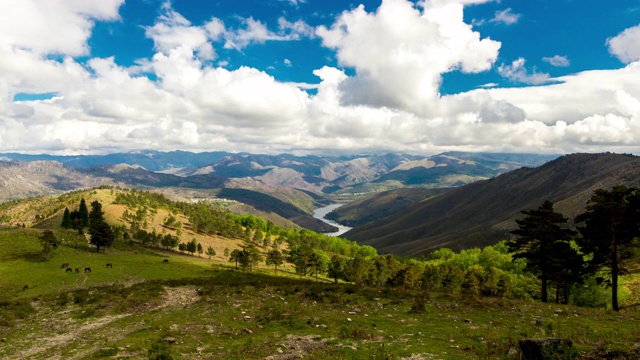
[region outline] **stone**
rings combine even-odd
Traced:
[[[522,354],[522,358],[525,360],[539,360],[562,359],[572,359],[574,354],[573,342],[569,339],[563,338],[531,338],[529,339],[520,339],[519,344]]]

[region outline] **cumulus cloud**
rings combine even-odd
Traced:
[[[89,5],[65,4],[55,9],[58,19],[47,19],[52,26],[46,34],[61,33],[64,28],[76,37],[72,44],[56,38],[50,45],[28,35],[29,23],[0,38],[0,151],[83,153],[123,151],[133,148],[242,151],[261,153],[324,153],[393,151],[419,153],[432,153],[449,150],[538,152],[609,151],[639,152],[640,146],[640,62],[631,62],[622,69],[588,71],[552,79],[526,67],[524,58],[496,69],[514,83],[546,85],[502,88],[493,83],[465,93],[443,96],[438,93],[442,74],[452,71],[476,73],[493,69],[501,43],[483,37],[463,21],[464,5],[486,2],[482,0],[433,0],[429,1],[385,0],[377,10],[369,13],[361,7],[339,14],[331,26],[318,28],[315,33],[335,55],[342,69],[326,66],[314,71],[318,84],[282,82],[268,74],[251,67],[231,66],[223,59],[214,66],[215,48],[232,39],[235,49],[269,40],[293,40],[311,36],[305,24],[280,20],[275,31],[257,20],[233,30],[217,17],[196,25],[167,5],[154,23],[144,30],[154,42],[154,55],[139,62],[139,69],[122,67],[114,58],[91,58],[87,43],[94,21],[117,21],[119,1]],[[13,101],[13,94],[51,92],[57,95],[49,100]],[[42,12],[33,16],[45,18],[47,9],[25,0],[16,3]],[[0,26],[12,20],[0,10]],[[315,89],[311,96],[303,89]]]
[[[457,70],[468,73],[474,73],[490,70],[497,57],[500,43],[489,39],[481,39],[480,34],[471,30],[470,26],[463,21],[463,5],[458,2],[423,2],[421,10],[407,0],[384,0],[375,13],[367,13],[363,6],[341,14],[330,28],[322,26],[315,32],[322,40],[324,46],[336,50],[339,65],[355,69],[357,75],[344,81],[341,85],[343,89],[342,98],[343,103],[395,108],[425,114],[432,110],[430,104],[438,97],[442,73]]]
[[[158,19],[154,26],[146,28],[146,36],[154,40],[155,49],[167,53],[176,48],[183,46],[191,49],[195,49],[202,59],[211,60],[216,56],[213,47],[208,41],[210,36],[214,38],[218,37],[221,31],[219,21],[213,20],[207,24],[204,28],[191,25],[188,20],[171,8],[170,3],[165,3],[162,7],[164,12]]]
[[[523,58],[519,58],[508,65],[503,64],[499,66],[498,73],[502,76],[513,82],[536,85],[543,84],[550,81],[550,76],[546,73],[541,73],[534,70],[531,73],[526,69],[525,64],[526,60]]]
[[[640,43],[640,25],[638,25],[633,27],[625,29],[624,31],[614,37],[607,39],[606,43],[607,43],[610,53],[615,56],[624,63],[630,63],[636,61],[640,61]]]
[[[570,65],[570,61],[569,60],[566,56],[555,55],[552,57],[543,57],[542,60],[556,67],[566,67]]]

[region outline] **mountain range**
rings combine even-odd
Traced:
[[[600,188],[608,188],[620,184],[632,187],[640,187],[640,157],[608,153],[600,154],[575,154],[563,156],[536,168],[523,167],[489,179],[477,181],[425,199],[387,217],[358,226],[342,236],[363,244],[372,245],[381,252],[415,256],[422,255],[441,247],[446,247],[457,250],[488,245],[511,237],[510,231],[516,228],[515,219],[522,216],[521,211],[536,208],[546,200],[555,202],[555,209],[571,219],[583,211],[594,190]],[[342,213],[343,217],[359,218],[353,211]]]
[[[368,195],[379,196],[367,202],[344,206],[344,211],[355,208],[366,209],[368,216],[352,216],[353,222],[344,217],[338,220],[357,226],[348,236],[364,242],[377,243],[374,237],[362,239],[360,227],[364,223],[382,221],[387,216],[402,212],[412,205],[425,199],[477,181],[487,180],[522,167],[537,167],[557,157],[553,155],[473,153],[451,152],[428,156],[392,154],[332,157],[326,156],[262,155],[258,154],[211,152],[206,153],[138,151],[127,153],[100,155],[60,156],[48,155],[0,154],[0,200],[4,201],[31,196],[51,195],[78,189],[106,185],[128,186],[168,192],[185,200],[215,198],[236,201],[228,205],[232,211],[253,213],[268,219],[279,225],[305,227],[318,232],[334,232],[334,227],[312,217],[313,209],[335,202],[350,202],[362,199]],[[387,241],[382,248],[387,249]]]

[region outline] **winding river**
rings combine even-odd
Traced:
[[[326,235],[333,236],[339,236],[353,228],[341,225],[331,220],[325,219],[325,216],[330,212],[344,204],[332,204],[327,206],[315,209],[313,213],[313,217],[326,223],[336,227],[339,229],[337,232],[330,233],[326,233]]]

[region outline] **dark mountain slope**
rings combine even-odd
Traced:
[[[407,255],[425,254],[439,247],[449,247],[457,250],[465,248],[488,245],[509,237],[509,230],[514,227],[513,220],[520,215],[520,211],[537,207],[545,200],[556,202],[558,210],[571,217],[583,210],[594,189],[621,184],[640,187],[640,158],[631,155],[602,154],[579,154],[564,156],[535,169],[523,168],[486,180],[470,184],[429,199],[391,217],[353,229],[343,236],[360,243],[375,246],[379,251]]]
[[[285,202],[273,196],[259,192],[245,189],[233,189],[228,188],[220,190],[218,197],[235,200],[252,206],[258,210],[267,213],[275,213],[287,219],[300,226],[319,232],[330,232],[337,231],[337,228],[314,218],[289,202]]]
[[[428,189],[422,188],[403,188],[378,193],[342,206],[327,214],[326,218],[347,226],[353,227],[360,226],[366,223],[376,221],[394,214],[403,211],[413,205],[433,196],[447,192],[449,188]]]

